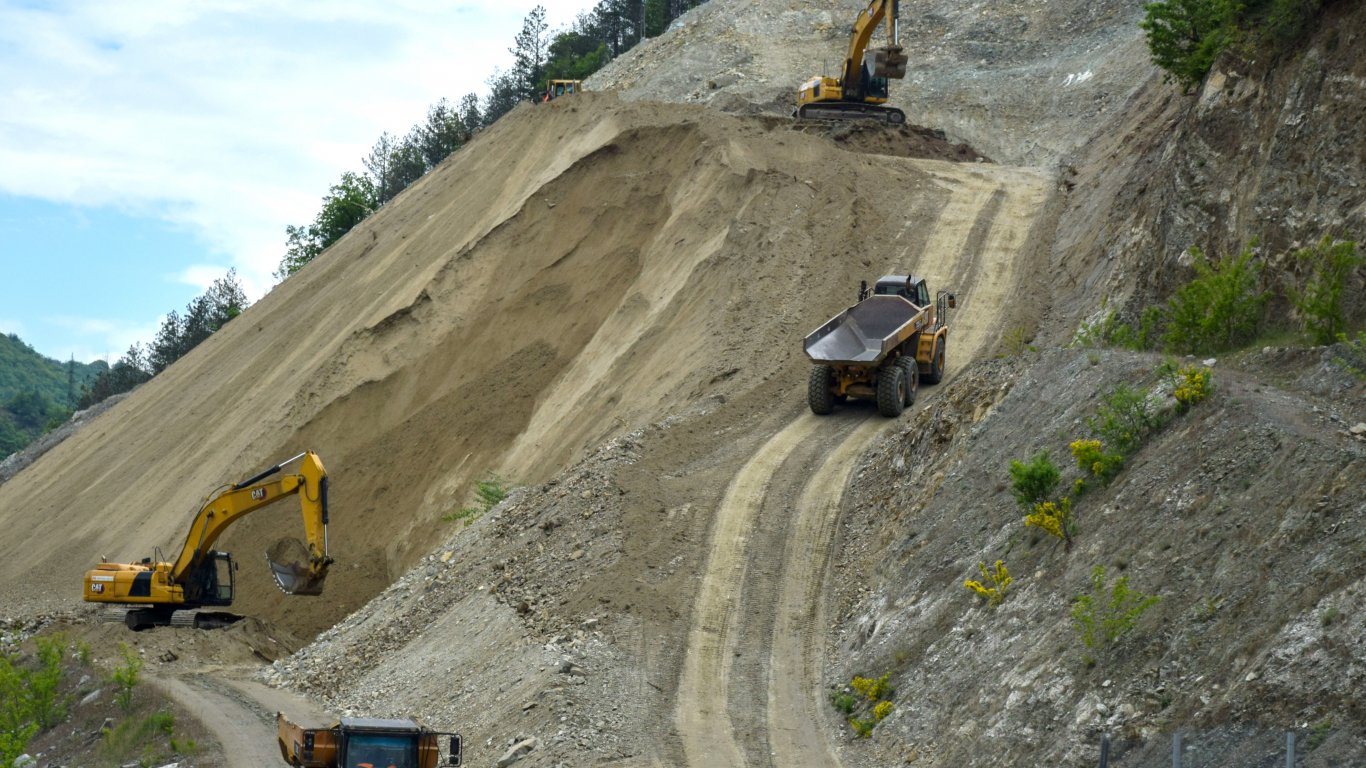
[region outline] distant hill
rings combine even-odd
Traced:
[[[19,450],[44,432],[51,420],[67,418],[82,387],[95,379],[97,375],[108,368],[106,362],[80,363],[65,363],[40,355],[14,334],[0,335],[0,457]]]

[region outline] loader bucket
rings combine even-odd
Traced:
[[[322,593],[326,575],[326,567],[315,570],[310,564],[309,548],[301,541],[293,538],[284,538],[274,543],[266,552],[266,558],[273,577],[278,587],[287,594],[296,595],[318,595]]]

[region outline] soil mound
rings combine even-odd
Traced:
[[[307,448],[320,453],[331,475],[331,546],[336,562],[322,598],[286,597],[272,585],[262,554],[279,537],[298,534],[297,509],[289,499],[239,522],[217,545],[241,561],[236,609],[309,637],[356,609],[449,534],[475,480],[496,474],[514,483],[543,482],[605,440],[709,397],[734,398],[781,374],[800,379],[806,363],[793,339],[849,302],[859,279],[914,266],[936,245],[921,233],[962,180],[932,163],[850,152],[826,134],[805,134],[784,121],[721,115],[691,106],[618,102],[611,94],[518,109],[188,356],[0,487],[4,604],[19,613],[77,607],[80,574],[103,556],[120,561],[173,556],[205,494]],[[926,151],[950,157],[962,151],[945,143]],[[937,285],[955,277],[929,273]]]

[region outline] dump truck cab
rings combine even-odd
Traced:
[[[876,281],[873,291],[874,295],[896,295],[905,298],[920,307],[928,306],[930,302],[930,293],[925,278],[912,275],[885,275]]]

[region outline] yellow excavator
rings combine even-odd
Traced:
[[[162,562],[159,552],[136,563],[101,562],[85,574],[83,598],[88,602],[129,605],[123,621],[132,630],[175,623],[204,628],[220,627],[237,619],[234,615],[215,612],[196,612],[181,622],[175,611],[231,605],[233,597],[236,567],[229,553],[213,550],[213,545],[227,527],[251,513],[297,493],[300,500],[307,544],[288,537],[273,544],[265,555],[278,588],[290,595],[320,595],[332,559],[328,554],[328,477],[319,455],[309,450],[246,479],[211,493],[193,519],[183,547],[175,561]],[[299,466],[292,472],[268,480],[296,461]]]
[[[805,119],[876,119],[892,124],[903,124],[906,118],[900,109],[885,106],[889,96],[888,80],[905,78],[908,58],[899,43],[899,0],[874,0],[859,13],[855,21],[840,77],[817,76],[807,81],[800,87],[794,117]],[[888,41],[887,46],[871,49],[867,48],[875,31],[885,19],[887,23]]]

